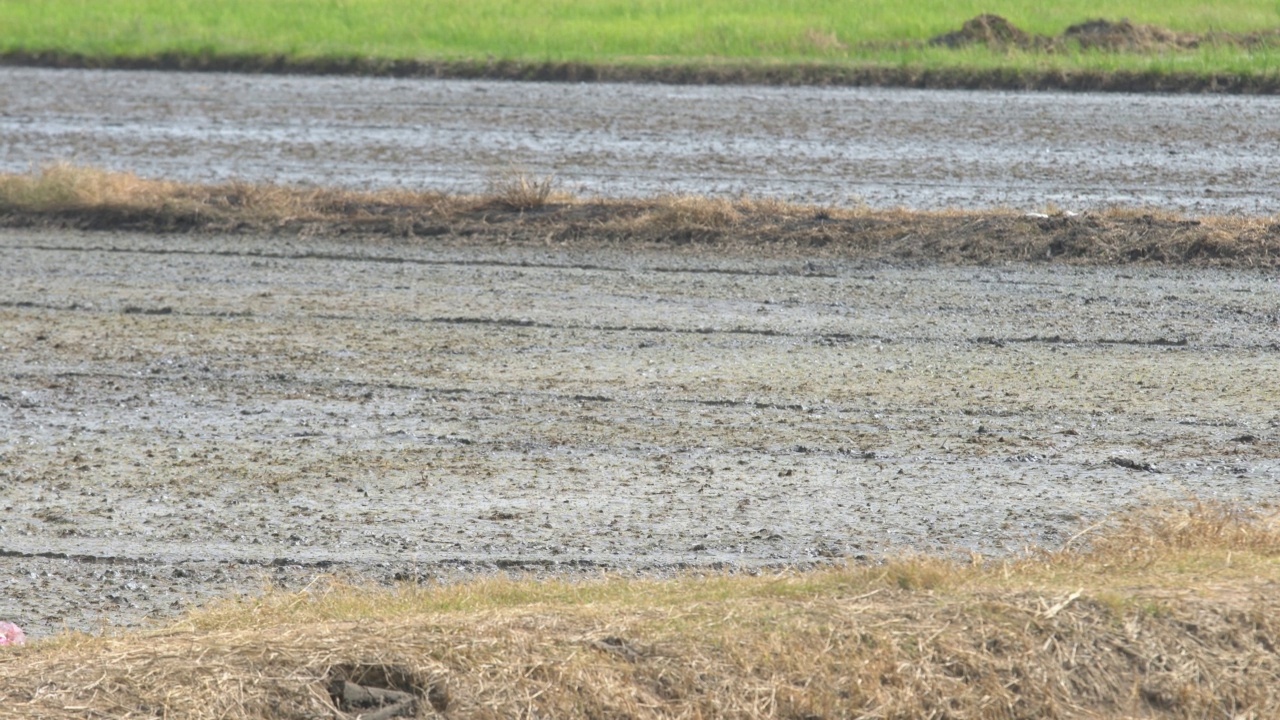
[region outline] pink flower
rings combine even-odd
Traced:
[[[0,621],[0,646],[9,645],[20,645],[25,643],[25,632],[18,626],[10,622]]]

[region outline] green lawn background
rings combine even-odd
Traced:
[[[141,57],[170,52],[212,55],[281,55],[293,58],[357,57],[435,60],[507,59],[541,62],[570,61],[623,64],[816,61],[828,63],[907,65],[915,66],[1136,68],[1175,71],[1275,72],[1280,63],[1278,51],[1217,47],[1144,56],[1077,51],[1051,56],[1035,53],[896,46],[903,41],[919,41],[960,27],[965,20],[985,12],[998,13],[1026,31],[1055,35],[1071,24],[1098,17],[1155,24],[1177,30],[1248,32],[1280,27],[1280,2],[1194,2],[1190,0],[1103,2],[1078,0],[1044,3],[969,0],[902,3],[898,0],[707,0],[702,2],[653,0],[179,0],[0,0],[0,51],[54,51],[100,57]]]

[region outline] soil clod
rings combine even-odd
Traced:
[[[367,664],[349,664],[331,667],[327,677],[327,686],[335,707],[341,711],[358,713],[361,720],[382,720],[398,717],[412,717],[416,715],[418,699],[425,689],[429,705],[441,713],[448,707],[448,693],[441,684],[424,682],[406,668],[393,665]]]
[[[1154,465],[1150,463],[1122,457],[1113,457],[1108,460],[1109,464],[1128,469],[1156,473],[1160,472]]]
[[[615,655],[631,663],[638,662],[650,653],[623,638],[614,636],[608,636],[592,642],[591,646],[604,652]]]

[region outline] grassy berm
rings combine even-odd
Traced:
[[[60,164],[30,174],[0,174],[0,226],[167,232],[262,232],[294,237],[314,235],[417,238],[423,242],[477,242],[562,247],[751,248],[754,254],[877,261],[994,264],[1009,262],[1065,262],[1081,264],[1148,264],[1270,268],[1280,265],[1280,218],[1231,216],[1191,218],[1157,210],[1116,209],[1077,214],[1050,209],[1032,214],[1002,210],[931,212],[806,206],[765,199],[734,200],[681,196],[634,199],[584,199],[558,192],[552,178],[533,178],[516,174],[496,180],[485,196],[460,196],[429,192],[389,191],[374,193],[250,184],[198,185],[143,179],[135,175]]]
[[[1057,88],[1082,90],[1275,92],[1280,83],[1276,71],[1280,48],[1280,15],[1273,4],[1233,0],[1214,3],[1065,0],[1049,4],[1001,0],[901,3],[885,1],[792,0],[785,3],[737,0],[674,3],[663,0],[549,0],[532,4],[503,0],[325,0],[162,2],[158,0],[45,0],[39,3],[0,0],[0,62],[77,67],[122,67],[263,72],[339,73],[569,80],[854,84],[942,87]]]
[[[1280,709],[1280,516],[1211,504],[1137,510],[1081,532],[1065,550],[994,562],[907,558],[878,564],[756,576],[697,575],[661,580],[542,581],[484,580],[459,585],[358,589],[326,577],[298,594],[273,594],[205,609],[168,628],[113,636],[68,635],[22,647],[0,649],[0,704],[6,717],[38,718],[151,716],[202,718],[434,717],[485,718],[1275,718]]]

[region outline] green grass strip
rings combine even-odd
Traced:
[[[502,0],[44,0],[0,0],[0,52],[12,60],[37,62],[220,69],[271,69],[262,64],[213,62],[230,58],[274,58],[278,69],[375,73],[388,62],[465,63],[515,62],[525,65],[573,63],[604,68],[758,68],[741,79],[778,82],[776,69],[797,66],[981,73],[1037,77],[1065,73],[1127,73],[1184,77],[1275,78],[1280,75],[1280,47],[1208,44],[1195,49],[1144,53],[1070,50],[1054,53],[972,47],[959,50],[925,46],[924,40],[958,28],[967,20],[984,12],[997,13],[1030,34],[1057,35],[1071,24],[1098,17],[1156,25],[1182,32],[1257,32],[1280,27],[1280,3],[1234,1],[1225,3],[1070,0],[1049,4],[1004,1],[918,2],[907,6],[885,0],[852,3],[845,0],[545,0],[533,3]],[[651,79],[649,75],[613,72],[598,77]],[[838,74],[826,73],[815,80],[840,82]],[[941,83],[981,87],[981,81]],[[996,84],[1034,86],[1029,81]]]

